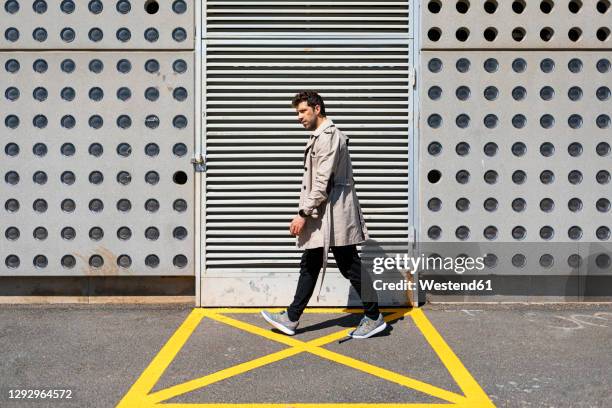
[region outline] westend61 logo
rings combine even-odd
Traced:
[[[422,254],[418,257],[412,257],[407,254],[397,254],[393,257],[372,257],[372,272],[376,275],[380,275],[385,272],[389,272],[385,277],[392,282],[379,279],[372,280],[372,286],[375,291],[402,291],[415,289],[416,283],[397,275],[397,271],[405,270],[413,274],[420,270],[450,271],[460,275],[467,271],[480,271],[485,268],[484,257],[473,258],[468,256],[455,258],[449,257],[429,257]],[[491,280],[475,280],[460,282],[454,282],[450,280],[442,282],[431,279],[419,279],[418,283],[420,290],[431,291],[492,291]]]

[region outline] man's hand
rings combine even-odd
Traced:
[[[291,235],[298,236],[302,231],[304,227],[306,222],[305,218],[298,215],[296,216],[295,216],[290,225],[289,230]]]

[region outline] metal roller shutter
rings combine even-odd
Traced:
[[[322,37],[337,36],[349,37],[396,36],[411,36],[411,27],[409,23],[409,1],[345,0],[338,0],[331,2],[325,0],[297,1],[273,0],[266,1],[258,0],[214,0],[206,2],[206,32],[209,37],[256,37],[309,36],[318,35]]]
[[[349,138],[357,189],[371,237],[382,243],[408,240],[409,229],[409,136],[412,124],[411,41],[407,37],[407,2],[339,2],[331,6],[316,3],[306,10],[295,2],[256,2],[252,2],[210,1],[208,7],[203,56],[203,130],[206,167],[203,190],[203,248],[204,268],[202,272],[201,305],[284,305],[292,299],[301,255],[288,231],[289,221],[297,212],[304,146],[309,135],[297,121],[289,100],[302,89],[315,89],[325,98],[327,113]],[[397,16],[393,23],[404,29],[375,38],[284,39],[280,38],[220,38],[224,36],[247,37],[251,32],[283,35],[285,28],[274,28],[276,23],[299,29],[291,22],[295,16],[309,17],[303,24],[313,28],[324,19],[331,37],[353,33],[349,27],[361,20],[352,17],[358,3],[363,12],[383,10],[372,3],[384,3],[391,8],[380,14]],[[331,256],[320,305],[346,305],[349,285],[340,275]],[[383,34],[387,28],[376,12],[369,23]],[[233,24],[244,15],[258,16],[247,24]],[[330,11],[319,17],[318,6]]]

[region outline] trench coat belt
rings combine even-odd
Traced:
[[[346,178],[335,178],[334,176],[333,185],[336,186],[347,186],[354,185],[354,180],[350,180]]]
[[[328,199],[326,205],[325,216],[324,214],[325,219],[323,223],[324,224],[323,239],[323,257],[321,271],[321,281],[319,289],[317,296],[317,302],[319,302],[319,299],[322,288],[327,265],[329,248],[330,246],[330,226],[332,221],[331,218],[332,214],[331,201],[332,200]],[[354,180],[350,180],[342,179],[338,180],[334,179],[334,186],[349,186],[353,185]]]
[[[323,241],[323,257],[321,271],[321,281],[319,289],[317,296],[317,302],[319,302],[319,299],[322,288],[327,265],[329,248],[330,246],[330,236],[331,210],[331,200],[327,200],[325,214],[325,219],[323,223],[324,224]]]

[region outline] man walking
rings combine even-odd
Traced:
[[[321,291],[327,263],[327,258],[330,247],[342,275],[349,280],[356,291],[361,296],[365,314],[358,326],[349,336],[356,338],[367,338],[386,329],[386,323],[379,311],[377,301],[364,301],[361,290],[362,284],[361,261],[355,245],[369,238],[358,199],[355,192],[352,167],[348,149],[348,139],[325,114],[325,106],[322,97],[315,92],[307,91],[296,94],[292,101],[300,122],[306,129],[313,132],[306,146],[304,156],[304,171],[298,213],[292,221],[289,228],[291,235],[297,236],[297,246],[304,249],[300,264],[300,274],[294,300],[286,311],[279,313],[261,312],[266,321],[285,334],[294,335],[301,315],[306,307],[313,293],[319,273],[322,269]],[[367,279],[363,283],[371,286],[368,274],[364,274]]]

